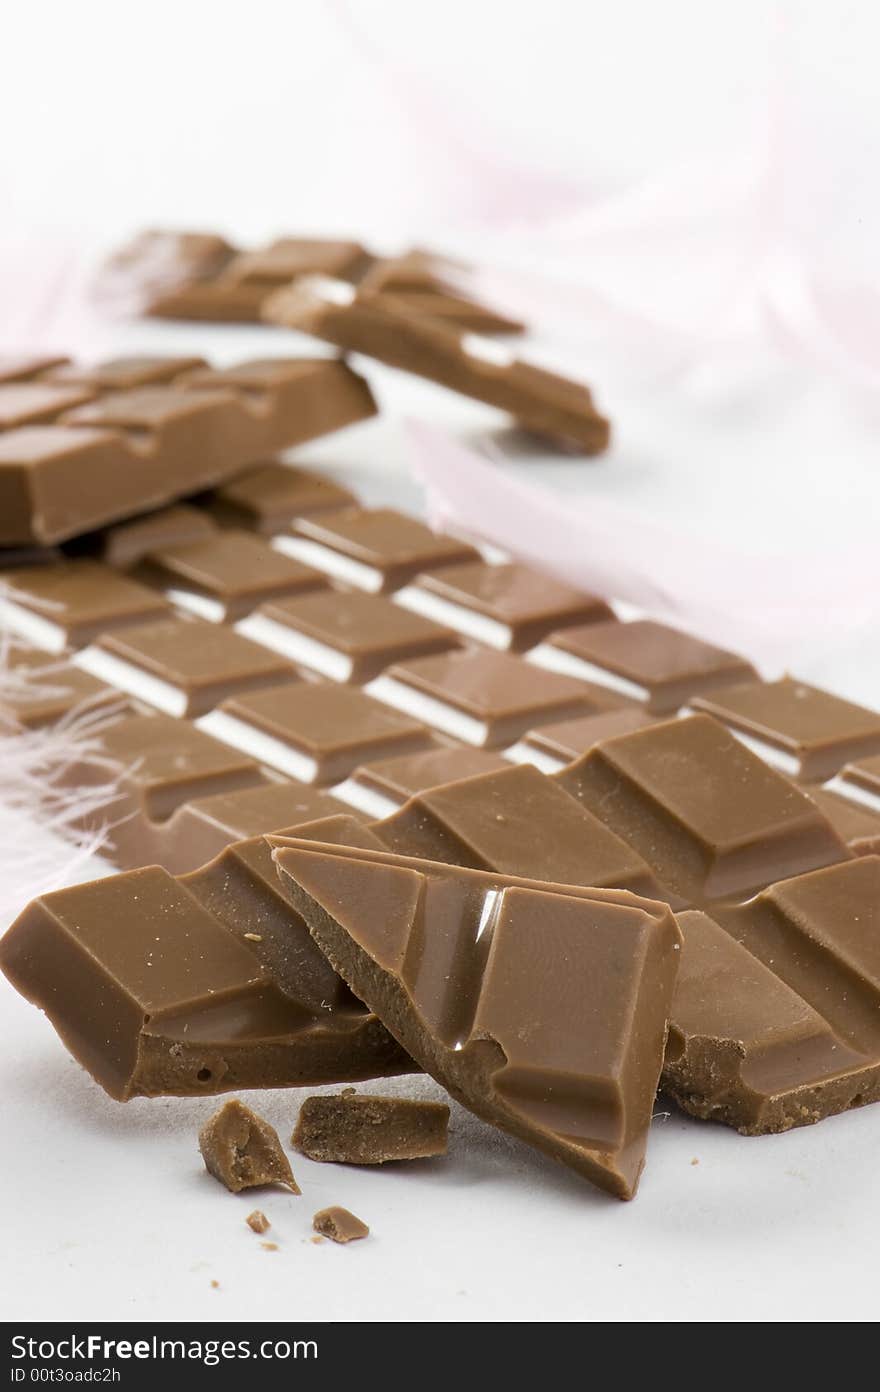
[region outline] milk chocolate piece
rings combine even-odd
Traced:
[[[372,762],[359,766],[350,777],[335,790],[337,797],[375,817],[385,817],[392,813],[414,794],[474,775],[500,770],[507,766],[504,758],[490,751],[468,748],[439,747],[425,751]]]
[[[508,751],[507,757],[521,763],[531,763],[547,774],[555,773],[584,754],[601,740],[637,730],[653,723],[653,718],[641,708],[634,706],[623,706],[618,708],[537,727],[527,732],[518,743]]]
[[[722,721],[755,752],[787,773],[805,780],[823,780],[838,772],[845,763],[880,753],[880,714],[789,677],[770,683],[753,682],[727,688],[716,694],[697,697],[692,704],[694,709],[704,711]]]
[[[127,699],[117,690],[74,666],[65,657],[52,661],[45,652],[15,647],[6,654],[3,687],[0,693],[0,728],[21,728],[33,730],[53,725],[66,718],[78,715],[90,717],[122,713],[128,706]],[[0,643],[0,659],[4,655]]]
[[[468,269],[464,264],[425,250],[415,248],[400,256],[376,261],[358,282],[361,289],[393,294],[399,305],[404,306],[413,314],[438,319],[459,329],[488,334],[516,334],[524,332],[526,326],[522,322],[467,295],[460,288]]]
[[[643,620],[626,623],[600,623],[558,631],[536,649],[533,658],[543,666],[604,685],[633,700],[644,703],[652,713],[672,713],[692,697],[756,677],[753,667],[745,659],[663,624]]]
[[[349,993],[312,942],[303,921],[287,901],[262,836],[180,881],[153,865],[34,899],[0,941],[0,968],[20,993],[44,1011],[71,1053],[113,1097],[208,1094],[245,1088],[313,1085],[406,1072],[414,1065],[369,1011]],[[279,976],[262,965],[271,960]]]
[[[340,1094],[308,1097],[301,1105],[291,1144],[313,1161],[364,1165],[432,1157],[446,1153],[449,1109],[445,1104],[394,1097],[372,1096],[346,1089]]]
[[[314,1213],[313,1226],[316,1232],[330,1239],[337,1244],[343,1244],[369,1236],[369,1227],[361,1220],[344,1207],[332,1206]]]
[[[275,687],[229,699],[200,722],[202,728],[284,773],[308,783],[329,784],[344,778],[359,764],[370,759],[427,748],[432,739],[425,727],[416,721],[392,711],[358,689],[323,682],[305,683]]]
[[[101,267],[94,288],[95,297],[102,303],[120,307],[129,313],[132,308],[143,309],[153,299],[178,287],[217,275],[234,254],[234,249],[222,236],[210,233],[149,229],[140,233],[118,249]]]
[[[363,353],[510,413],[526,428],[576,444],[587,454],[605,450],[609,441],[609,423],[596,411],[588,387],[522,361],[490,339],[456,330],[435,319],[419,317],[391,294],[359,290],[339,280],[316,276],[299,278],[293,285],[273,292],[262,309],[266,320],[312,334],[345,350]]]
[[[446,567],[440,572],[421,575],[398,595],[398,601],[411,609],[492,647],[517,652],[531,648],[550,633],[562,627],[613,619],[613,613],[604,601],[573,589],[518,563],[492,565],[478,561]]]
[[[88,402],[94,393],[70,387],[66,388],[46,383],[23,382],[14,384],[0,385],[0,431],[52,421],[64,411]]]
[[[264,601],[326,587],[326,577],[308,566],[278,552],[260,538],[244,531],[229,530],[215,533],[202,541],[150,552],[139,571],[140,576],[161,587],[167,597],[176,604],[214,622],[240,618]]]
[[[107,564],[124,568],[134,566],[152,551],[168,547],[185,545],[209,538],[214,533],[214,524],[202,509],[178,504],[115,525],[70,544],[70,548],[93,551]]]
[[[76,385],[96,391],[133,391],[139,388],[170,384],[183,374],[205,365],[204,359],[197,357],[135,356],[114,358],[91,366],[75,363],[68,363],[51,370],[46,376],[53,382]]]
[[[825,817],[829,820],[837,833],[855,855],[880,853],[880,804],[873,810],[825,788],[810,787],[809,794]]]
[[[849,858],[851,854],[811,798],[756,756],[709,716],[700,715],[661,723],[604,741],[554,778],[643,856],[667,891],[690,905],[725,896],[742,896],[780,878]]]
[[[279,462],[271,461],[256,466],[200,498],[200,504],[220,523],[271,535],[286,529],[300,516],[318,512],[336,510],[358,504],[355,495],[330,479],[312,471]]]
[[[347,583],[372,592],[386,592],[397,589],[423,570],[431,570],[477,557],[474,548],[453,538],[432,532],[424,523],[390,508],[364,509],[351,508],[337,512],[298,518],[294,525],[295,536],[277,538],[276,545],[281,549]]]
[[[419,793],[373,830],[388,849],[399,854],[555,883],[611,889],[626,889],[650,897],[660,897],[660,885],[641,856],[545,775],[527,764],[482,774]]]
[[[319,947],[361,998],[382,1015],[409,1053],[459,1100],[478,1115],[524,1139],[621,1198],[632,1198],[641,1172],[677,972],[680,936],[669,908],[622,892],[572,889],[379,853],[292,841],[274,841],[276,862]]]
[[[42,566],[9,570],[0,574],[0,615],[14,632],[50,652],[59,653],[69,646],[81,646],[108,630],[154,619],[170,612],[168,601],[148,587],[98,562],[82,558]]]
[[[221,371],[191,367],[197,359],[135,360],[105,364],[96,369],[71,368],[62,390],[96,395],[92,401],[61,411],[50,422],[0,430],[0,546],[46,545],[72,538],[134,514],[162,506],[182,496],[215,486],[257,459],[375,414],[376,407],[364,381],[342,363],[326,359],[256,361]],[[120,381],[146,378],[163,383],[119,390]],[[39,390],[59,392],[63,384],[54,383]]]
[[[876,812],[880,812],[880,754],[850,762],[841,771],[827,786],[827,790]]]
[[[298,680],[295,670],[276,654],[227,627],[195,619],[172,617],[104,634],[78,657],[77,662],[87,671],[173,716],[199,716],[236,693]]]
[[[192,871],[206,864],[232,843],[274,832],[279,832],[312,820],[342,813],[350,813],[351,809],[328,793],[294,782],[283,780],[190,800],[179,807],[162,829],[156,841],[156,861],[174,874]]]
[[[677,917],[684,938],[681,966],[675,991],[662,1086],[684,1110],[699,1117],[723,1122],[750,1136],[784,1131],[880,1098],[880,1052],[868,1059],[844,1043],[825,1018],[780,976],[752,954],[703,912],[684,912]],[[813,967],[819,980],[826,981],[819,961]]]
[[[359,592],[343,593],[329,590],[265,604],[238,625],[240,632],[286,656],[290,660],[337,681],[362,684],[376,676],[393,662],[451,650],[461,644],[456,634],[377,595]]]
[[[461,740],[482,747],[501,747],[512,742],[533,725],[554,719],[583,714],[594,708],[584,684],[567,676],[541,671],[510,655],[487,650],[466,650],[396,664],[368,686],[371,694]]]
[[[277,1133],[272,1126],[236,1099],[231,1099],[207,1121],[199,1133],[199,1146],[207,1171],[231,1192],[238,1193],[247,1188],[278,1184],[288,1188],[297,1196],[300,1192]]]
[[[271,1226],[270,1222],[264,1213],[259,1210],[254,1210],[245,1220],[247,1224],[255,1233],[264,1234]]]

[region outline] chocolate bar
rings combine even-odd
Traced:
[[[69,647],[81,646],[109,630],[155,619],[171,614],[170,606],[166,599],[145,585],[98,562],[83,557],[39,566],[0,571],[0,620],[30,643],[52,653],[62,653]]]
[[[586,713],[592,708],[589,689],[580,681],[527,665],[511,655],[494,651],[473,649],[394,664],[366,689],[376,697],[460,740],[481,747],[500,747],[513,742],[534,724]]]
[[[311,1096],[301,1106],[291,1143],[313,1161],[364,1165],[432,1157],[446,1153],[449,1109],[445,1104],[396,1097],[368,1096],[349,1088],[336,1095]]]
[[[211,487],[236,474],[249,462],[375,414],[376,406],[365,382],[341,362],[325,359],[259,360],[221,371],[198,367],[199,359],[121,359],[90,369],[47,366],[45,361],[13,367],[14,383],[0,386],[0,421],[22,413],[22,393],[34,389],[43,404],[24,411],[39,422],[0,430],[0,546],[49,545]],[[73,405],[69,393],[75,392],[81,404]]]
[[[556,775],[554,779],[642,855],[669,897],[690,905],[731,896],[742,897],[777,880],[851,857],[851,853],[810,797],[746,748],[715,720],[704,714],[664,722],[604,741]]]
[[[262,316],[270,322],[311,334],[348,352],[358,352],[427,379],[511,414],[522,427],[576,445],[588,455],[600,452],[609,446],[610,423],[596,410],[587,386],[526,363],[488,337],[456,330],[436,319],[418,317],[392,294],[359,289],[341,280],[318,275],[300,278],[288,287],[274,291],[263,304]]]
[[[596,623],[577,628],[566,628],[552,635],[529,655],[529,659],[546,668],[604,686],[656,714],[672,713],[693,697],[755,678],[754,668],[745,659],[674,628],[648,620],[625,623]]]
[[[614,618],[613,612],[604,601],[573,589],[520,564],[510,563],[490,565],[483,561],[445,567],[439,572],[422,574],[398,593],[397,602],[486,645],[508,651],[522,651],[534,646],[554,630]]]
[[[408,1052],[470,1110],[551,1155],[620,1198],[633,1197],[642,1168],[678,965],[680,936],[669,908],[625,893],[578,890],[379,853],[296,841],[273,841],[275,858],[289,893],[322,951],[356,993],[389,1021]]]
[[[199,498],[200,507],[223,525],[246,529],[271,536],[287,528],[300,516],[357,505],[357,499],[350,491],[322,475],[275,461],[257,465]]]
[[[199,1147],[207,1170],[231,1192],[238,1193],[247,1188],[279,1184],[296,1194],[301,1194],[277,1133],[267,1122],[234,1098],[229,1101],[203,1125],[199,1134]]]
[[[516,762],[530,763],[549,775],[555,773],[584,754],[602,740],[643,728],[655,720],[640,707],[626,705],[584,716],[540,726],[528,731],[506,753],[506,757]]]
[[[465,747],[443,746],[426,751],[397,756],[360,765],[348,779],[338,785],[334,792],[337,797],[375,818],[383,818],[393,813],[412,796],[432,788],[483,773],[498,771],[507,767],[505,758],[490,751]]]
[[[267,844],[259,837],[198,874],[178,881],[156,865],[48,894],[33,901],[0,941],[0,968],[18,990],[45,1012],[71,1053],[113,1097],[209,1094],[252,1087],[309,1085],[405,1072],[414,1066],[371,1013],[345,989],[311,941],[273,869]],[[280,953],[272,937],[272,910],[285,929]],[[263,957],[273,961],[274,973],[263,966]],[[241,898],[231,898],[223,877]]]
[[[230,530],[214,533],[202,541],[151,551],[138,569],[139,577],[160,588],[170,602],[212,622],[222,622],[241,618],[266,600],[299,594],[326,587],[326,578],[314,569],[278,552],[261,538],[245,531]]]
[[[756,681],[696,697],[692,702],[693,709],[704,711],[722,721],[734,734],[767,761],[801,780],[822,781],[836,774],[845,763],[880,754],[880,714],[787,676],[778,682],[764,683]]]
[[[432,743],[428,730],[418,722],[392,710],[355,688],[320,682],[306,682],[246,693],[228,700],[199,722],[202,729],[246,752],[267,765],[306,783],[331,784],[347,777],[357,765],[367,760],[426,748]]]
[[[223,625],[174,616],[103,634],[76,658],[77,667],[172,716],[199,716],[239,692],[299,679],[293,667],[273,652]]]
[[[459,646],[458,635],[375,594],[325,591],[265,604],[238,624],[238,631],[286,656],[289,660],[337,681],[362,684],[374,678],[395,661],[443,652]]]
[[[294,523],[294,535],[276,537],[275,545],[286,553],[333,576],[344,583],[376,593],[398,589],[419,573],[476,558],[474,547],[447,536],[433,532],[424,524],[391,508],[363,509],[353,508],[331,513],[298,518]]]

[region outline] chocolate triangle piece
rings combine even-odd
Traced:
[[[208,1172],[235,1194],[247,1188],[278,1184],[288,1188],[297,1196],[300,1192],[277,1133],[271,1125],[236,1099],[231,1099],[201,1127],[199,1145]]]
[[[412,1056],[470,1110],[537,1147],[623,1200],[633,1197],[642,1168],[679,960],[680,933],[669,907],[625,892],[577,889],[366,850],[271,837],[277,866],[291,898],[327,959]]]

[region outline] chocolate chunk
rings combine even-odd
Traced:
[[[754,669],[745,659],[662,624],[645,620],[622,623],[591,624],[583,627],[565,629],[553,635],[536,649],[533,658],[542,666],[603,685],[645,705],[653,713],[672,713],[692,697],[755,677]]]
[[[554,777],[561,785],[642,855],[667,893],[690,905],[724,896],[742,896],[777,879],[848,858],[850,853],[811,799],[746,748],[712,718],[702,715],[664,722],[604,741]]]
[[[523,362],[491,340],[476,334],[462,333],[434,319],[417,317],[391,294],[357,290],[344,282],[318,276],[301,278],[291,286],[275,291],[262,307],[265,319],[311,334],[348,351],[360,352],[510,413],[526,428],[574,443],[587,453],[596,453],[608,447],[609,423],[597,411],[586,386]]]
[[[159,508],[179,497],[215,486],[264,456],[370,416],[377,410],[366,384],[342,363],[324,359],[253,362],[219,372],[193,366],[199,359],[120,360],[91,369],[66,368],[67,381],[48,384],[16,377],[25,386],[38,388],[39,406],[29,391],[28,419],[52,417],[49,423],[27,424],[0,431],[0,546],[45,545],[67,540],[137,513]],[[79,397],[97,395],[79,405],[72,405],[71,390]],[[119,390],[131,381],[150,384]]]
[[[827,790],[876,812],[880,812],[880,755],[850,761],[827,786]]]
[[[653,723],[653,718],[641,708],[634,706],[624,706],[590,715],[537,727],[527,732],[508,752],[508,757],[517,762],[531,763],[547,774],[555,773],[584,754],[602,740],[643,728]]]
[[[830,822],[837,833],[855,855],[880,854],[880,804],[873,810],[827,789],[811,787],[808,792],[823,814]]]
[[[50,380],[59,383],[74,384],[96,391],[133,391],[139,388],[170,384],[183,374],[204,366],[204,360],[197,357],[133,356],[115,358],[90,366],[74,363],[67,363],[53,369],[47,374]]]
[[[811,1123],[865,1102],[880,1099],[880,1053],[865,1059],[836,1035],[826,1019],[779,975],[763,963],[703,912],[684,912],[677,917],[684,938],[681,968],[676,986],[662,1085],[684,1110],[701,1118],[721,1121],[748,1135],[776,1132]]]
[[[172,617],[104,634],[78,657],[77,665],[128,693],[174,716],[199,716],[238,692],[299,680],[295,668],[274,653],[225,626],[194,619]]]
[[[499,747],[514,741],[532,725],[553,719],[582,714],[593,708],[589,692],[581,682],[565,676],[543,672],[507,654],[484,650],[467,650],[395,664],[367,687],[372,695],[458,739],[480,747]]]
[[[271,535],[286,529],[300,516],[357,505],[357,500],[349,490],[319,474],[279,462],[270,461],[253,467],[204,496],[199,501],[209,514],[224,525],[248,529],[262,534]]]
[[[169,600],[203,618],[216,622],[240,618],[267,600],[294,595],[326,587],[326,578],[317,571],[277,551],[260,538],[243,531],[229,530],[214,534],[202,541],[150,552],[138,573],[161,588]]]
[[[283,780],[190,800],[180,807],[163,827],[156,839],[156,861],[174,874],[188,872],[206,864],[232,843],[287,829],[318,818],[351,811],[329,794],[295,782]]]
[[[302,683],[248,693],[227,701],[200,722],[201,728],[249,753],[267,765],[307,783],[330,784],[346,777],[360,763],[368,759],[423,749],[432,743],[428,731],[416,721],[390,710],[358,689],[326,683]]]
[[[43,382],[0,385],[0,431],[51,422],[64,411],[83,404],[91,399],[92,393],[80,389],[59,387]]]
[[[81,539],[80,548],[94,551],[107,564],[124,568],[134,566],[152,551],[168,547],[186,545],[211,537],[215,525],[202,509],[178,504],[112,526]]]
[[[370,1096],[347,1089],[340,1094],[309,1097],[302,1103],[291,1143],[311,1160],[364,1165],[431,1157],[446,1153],[449,1108],[444,1104],[393,1097]]]
[[[0,968],[20,993],[45,1012],[68,1049],[112,1097],[209,1094],[246,1088],[312,1085],[408,1072],[413,1064],[374,1017],[335,976],[285,895],[262,837],[179,882],[155,865],[34,899],[0,941]]]
[[[140,311],[152,297],[181,285],[216,275],[234,254],[234,248],[220,235],[209,233],[151,229],[140,233],[115,251],[101,267],[94,288],[95,297],[102,303],[120,306],[130,313],[132,306]]]
[[[265,604],[238,625],[240,632],[333,680],[361,684],[373,678],[392,662],[449,650],[460,645],[458,635],[377,595],[326,591]]]
[[[556,883],[622,889],[657,898],[661,891],[656,879],[642,857],[557,785],[533,767],[524,765],[472,777],[417,794],[398,812],[372,828],[386,847],[395,853]]]
[[[271,1225],[265,1214],[259,1210],[255,1210],[244,1220],[254,1233],[263,1234],[269,1229]]]
[[[880,715],[825,691],[787,677],[774,683],[755,682],[726,688],[720,692],[694,698],[693,708],[707,713],[722,721],[745,743],[769,762],[791,775],[806,780],[823,780],[838,772],[844,764],[865,757],[880,754]]]
[[[170,613],[167,601],[144,585],[97,562],[85,559],[76,559],[43,566],[4,571],[0,576],[0,616],[13,631],[49,652],[59,653],[69,646],[81,646],[107,630],[155,618]]]
[[[409,608],[491,647],[509,651],[522,651],[532,647],[553,631],[568,626],[613,619],[613,613],[604,601],[577,591],[525,566],[513,563],[492,565],[480,561],[446,567],[438,573],[423,574],[399,593],[398,601]]]
[[[276,545],[287,553],[332,575],[343,582],[374,593],[395,590],[419,573],[476,558],[477,553],[470,545],[431,531],[425,524],[389,508],[367,509],[350,508],[341,511],[298,518],[294,524],[294,537],[278,537]]]
[[[367,851],[273,839],[278,867],[317,944],[355,992],[388,1021],[409,1053],[459,1100],[478,1115],[524,1139],[621,1198],[633,1197],[641,1170],[666,1037],[681,938],[668,908],[621,892],[575,889]]]
[[[392,813],[413,794],[478,774],[496,771],[507,767],[506,759],[492,752],[469,748],[440,747],[422,752],[399,756],[362,765],[335,790],[336,796],[374,817],[385,817]]]
[[[236,1099],[232,1099],[210,1118],[199,1133],[199,1146],[207,1171],[231,1192],[236,1193],[248,1188],[276,1184],[289,1188],[295,1195],[300,1193],[276,1130]]]
[[[367,1237],[369,1233],[369,1227],[347,1209],[337,1206],[333,1206],[316,1212],[313,1218],[313,1226],[315,1231],[337,1243],[342,1244]]]

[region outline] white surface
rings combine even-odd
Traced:
[[[775,1138],[748,1139],[674,1114],[656,1119],[643,1184],[633,1204],[620,1205],[455,1108],[449,1158],[374,1172],[293,1162],[304,1193],[231,1197],[203,1173],[195,1133],[215,1104],[207,1100],[112,1103],[68,1057],[47,1023],[0,979],[0,1088],[7,1128],[0,1193],[0,1287],[5,1319],[389,1320],[828,1321],[876,1318],[879,1106]],[[438,97],[452,128],[445,146],[377,69],[361,59],[334,6],[287,6],[252,0],[245,25],[240,4],[155,5],[135,34],[120,7],[90,0],[52,10],[51,43],[42,6],[17,7],[0,101],[3,128],[19,133],[0,147],[0,211],[12,245],[112,242],[143,225],[207,226],[253,241],[296,228],[468,249],[467,220],[484,221],[480,244],[489,259],[504,248],[491,229],[497,184],[480,173],[500,153],[580,181],[588,199],[702,158],[723,166],[745,138],[764,144],[776,9],[760,1],[723,7],[678,0],[661,7],[625,0],[613,8],[568,0],[529,4],[373,0],[369,21],[393,68]],[[596,279],[614,271],[634,298],[659,299],[660,331],[613,353],[587,308],[577,353],[567,355],[616,422],[614,450],[590,465],[535,450],[492,412],[381,368],[369,370],[386,415],[298,453],[301,463],[324,466],[372,503],[418,508],[419,492],[407,477],[403,417],[417,415],[467,437],[490,429],[517,469],[577,498],[615,500],[726,542],[803,552],[817,567],[861,540],[875,545],[879,520],[876,393],[839,384],[750,341],[744,351],[698,352],[695,370],[677,372],[680,339],[667,337],[664,312],[696,286],[701,344],[731,307],[703,289],[702,264],[674,216],[645,232],[637,214],[587,259]],[[856,164],[843,177],[815,158],[816,140],[803,141],[814,186],[798,185],[791,235],[828,235],[830,206],[849,208],[876,265],[874,223],[861,212],[870,124],[834,122],[856,88],[876,104],[876,6],[798,7],[797,60],[821,122]],[[206,353],[223,360],[314,345],[275,333],[148,324],[115,332],[120,349]],[[822,630],[796,672],[869,704],[880,704],[880,645],[873,630],[835,650],[836,634]],[[311,1213],[339,1201],[372,1225],[370,1240],[344,1248],[309,1242]],[[299,1094],[275,1092],[246,1098],[289,1135]],[[254,1205],[267,1211],[280,1252],[264,1252],[243,1219]],[[394,1086],[409,1094],[433,1086],[410,1078]],[[748,241],[746,255],[760,261],[765,246]]]

